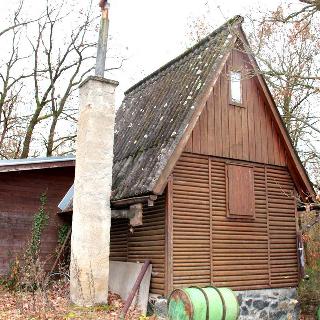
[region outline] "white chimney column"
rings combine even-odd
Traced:
[[[115,103],[114,95],[118,82],[93,76],[85,80],[80,86],[80,112],[77,135],[76,161],[74,193],[71,246],[70,285],[70,293],[72,302],[78,305],[89,306],[96,304],[106,304],[108,296],[109,256],[110,233],[111,217],[110,198],[112,182],[113,148],[114,135]]]

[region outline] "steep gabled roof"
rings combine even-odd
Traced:
[[[232,47],[236,38],[231,30],[243,21],[242,17],[237,16],[223,25],[190,49],[129,89],[126,93],[122,104],[116,115],[113,176],[113,187],[112,200],[126,198],[154,192],[155,187],[164,169],[187,129],[193,116],[197,111],[197,106],[205,93],[212,84],[213,79],[226,59],[226,56]]]
[[[167,183],[167,179],[184,148],[201,113],[206,101],[228,58],[237,40],[241,39],[242,43],[248,44],[241,26],[243,18],[237,15],[193,47],[135,85],[126,92],[123,102],[116,115],[114,151],[113,180],[111,201],[151,194],[161,194]],[[269,103],[271,114],[283,139],[290,160],[288,166],[296,185],[301,186],[300,192],[314,196],[312,185],[304,168],[291,142],[278,110],[263,78],[259,71],[258,66],[253,56],[248,51],[263,93]],[[73,190],[65,196],[68,209],[72,203]]]

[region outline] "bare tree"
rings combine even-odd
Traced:
[[[22,10],[24,5],[24,0],[19,0],[18,6],[17,7],[9,24],[9,25],[2,30],[0,30],[0,37],[13,30],[16,30],[20,28],[21,27],[26,26],[31,23],[38,21],[41,17],[41,16],[37,18],[33,19],[25,19],[21,18],[22,14]]]
[[[61,37],[59,33],[59,24],[61,27],[61,21],[67,17],[62,9],[63,4],[57,9],[51,9],[48,3],[45,17],[38,22],[37,31],[37,37],[34,39],[30,39],[33,53],[33,68],[34,100],[35,106],[32,115],[28,121],[23,144],[23,149],[21,153],[21,158],[29,157],[30,147],[36,126],[43,121],[49,120],[49,131],[45,140],[47,156],[51,156],[55,150],[61,146],[64,142],[74,138],[74,135],[60,136],[56,137],[56,129],[59,120],[63,115],[65,119],[69,119],[68,100],[85,76],[90,73],[93,68],[93,60],[94,56],[92,50],[95,46],[95,42],[90,42],[90,28],[93,29],[97,18],[92,17],[91,5],[86,13],[82,13],[83,17],[73,30],[64,38],[63,47],[58,47],[61,41]]]
[[[320,1],[318,0],[299,0],[300,4],[300,6],[293,8],[295,9],[290,9],[288,10],[292,12],[287,12],[287,10],[284,11],[282,5],[274,12],[273,19],[278,22],[286,23],[291,22],[309,22],[314,19],[316,18],[320,11]]]
[[[19,1],[18,7],[14,12],[12,17],[8,22],[8,26],[3,29],[0,33],[0,41],[8,41],[10,45],[5,52],[4,56],[1,56],[0,73],[0,157],[5,158],[10,158],[19,156],[20,152],[22,136],[23,117],[19,112],[17,106],[20,100],[23,86],[23,81],[32,76],[32,73],[25,72],[23,65],[30,56],[21,54],[20,49],[20,42],[23,32],[23,28],[29,24],[38,20],[39,19],[29,20],[23,19],[20,17],[22,13],[23,1]]]
[[[319,25],[317,21],[309,20],[285,23],[278,17],[283,17],[287,8],[279,7],[273,12],[268,12],[256,19],[256,14],[248,18],[249,38],[252,50],[268,83],[293,143],[299,154],[303,163],[312,175],[316,166],[320,166],[320,153],[316,147],[320,137],[319,114],[315,107],[319,98],[320,72],[320,56],[319,52],[320,40],[318,35]]]
[[[10,49],[0,53],[0,158],[24,158],[41,154],[45,151],[47,157],[56,154],[65,154],[74,151],[74,146],[78,107],[78,96],[77,89],[79,85],[93,70],[96,51],[96,33],[99,21],[98,17],[99,11],[97,2],[93,8],[91,1],[86,9],[79,9],[77,4],[59,0],[52,4],[48,1],[35,18],[26,18],[22,17],[23,0],[21,1],[4,30],[0,31],[0,42]],[[120,69],[126,59],[119,56],[114,57],[109,54],[112,65],[107,70]]]
[[[317,117],[312,111],[311,105],[314,99],[319,93],[319,84],[316,78],[311,75],[320,74],[320,66],[318,63],[318,47],[320,43],[316,36],[316,30],[309,26],[304,26],[304,32],[297,32],[301,27],[301,23],[297,23],[292,25],[278,25],[266,19],[262,19],[249,35],[255,56],[259,63],[263,74],[265,75],[292,139],[296,148],[301,138],[302,140],[308,130],[314,130],[320,132],[316,127]]]

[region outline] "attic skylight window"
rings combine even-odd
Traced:
[[[233,104],[240,105],[242,102],[241,77],[241,72],[237,71],[231,71],[230,74],[230,95],[231,103]]]

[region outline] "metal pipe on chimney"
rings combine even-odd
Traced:
[[[107,0],[101,0],[99,4],[100,7],[102,12],[101,17],[100,25],[99,36],[97,47],[97,53],[95,71],[95,75],[100,77],[104,77],[105,66],[107,47],[108,38],[109,24],[109,8],[110,6]]]

